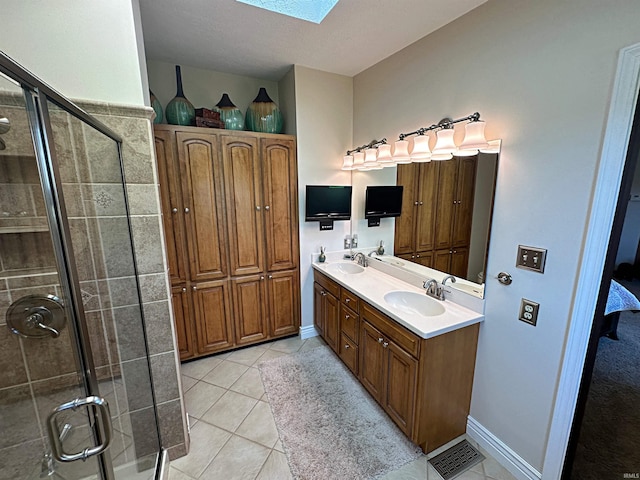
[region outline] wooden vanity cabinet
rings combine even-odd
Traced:
[[[427,453],[465,433],[471,398],[479,325],[475,324],[424,340],[360,298],[348,289],[339,285],[318,271],[314,270],[314,324],[325,340],[336,337],[335,325],[330,327],[331,333],[327,336],[327,311],[335,311],[335,307],[326,308],[327,296],[340,299],[339,336],[338,348],[332,347],[342,360],[401,430]],[[358,334],[357,339],[351,338],[355,330]]]
[[[297,169],[294,138],[289,136],[166,125],[155,125],[155,142],[169,273],[172,286],[177,337],[182,360],[297,333],[300,323]],[[211,289],[211,281],[223,281],[224,285],[216,296]]]
[[[340,307],[340,286],[325,276],[315,272],[314,277],[314,326],[328,345],[336,352],[338,352],[340,337],[339,323]]]

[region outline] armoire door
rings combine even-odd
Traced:
[[[241,345],[267,339],[268,338],[267,327],[267,309],[266,286],[266,279],[264,275],[260,274],[241,277],[231,280],[232,288],[234,311],[234,320],[236,344]]]
[[[470,242],[474,201],[477,156],[471,157],[460,157],[457,178],[455,213],[455,219],[452,230],[452,247],[468,246]]]
[[[175,151],[174,133],[169,131],[155,130],[155,146],[161,197],[161,205],[163,216],[163,223],[170,279],[172,284],[186,281],[187,277],[186,268],[187,260],[183,215],[182,192],[180,182],[180,170]]]
[[[300,324],[299,313],[299,304],[300,304],[298,283],[298,273],[296,269],[293,271],[288,271],[276,272],[267,276],[267,286],[269,305],[269,332],[270,336],[278,336],[297,333]]]
[[[294,141],[289,139],[265,138],[261,140],[261,156],[264,204],[263,209],[266,245],[266,271],[286,270],[296,268],[298,256],[298,219],[297,180]]]
[[[227,280],[218,280],[192,285],[191,292],[195,313],[198,353],[203,354],[216,352],[233,346],[233,326],[231,320],[231,306],[228,289],[229,285]]]
[[[421,252],[433,250],[435,241],[435,225],[437,213],[437,203],[438,183],[439,163],[435,162],[421,163],[419,167],[418,183],[419,185],[417,198],[418,204],[416,217],[415,250]]]
[[[186,360],[196,355],[196,346],[193,337],[191,315],[191,301],[188,289],[183,285],[171,287],[172,297],[172,301],[177,340],[180,360]]]
[[[417,172],[419,167],[415,164],[397,165],[397,185],[403,186],[402,206],[401,215],[395,219],[394,254],[397,255],[410,253],[414,251],[415,240],[414,223],[418,209],[418,185]]]
[[[253,137],[243,137],[221,136],[226,196],[227,220],[229,240],[230,272],[231,276],[256,274],[264,271],[263,251],[264,247],[264,207],[261,189],[261,170],[259,166],[259,153],[257,139]]]
[[[458,163],[455,156],[453,159],[439,162],[439,179],[437,195],[437,215],[435,233],[435,249],[448,248],[451,244],[451,239],[455,210],[457,179],[457,169]]]
[[[223,203],[222,170],[218,150],[218,137],[214,135],[181,132],[177,132],[176,137],[181,170],[184,212],[191,274],[191,280],[196,282],[223,278],[227,276],[226,240]]]

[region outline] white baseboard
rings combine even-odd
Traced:
[[[504,467],[520,480],[541,480],[542,474],[535,469],[510,448],[472,417],[468,415],[467,424],[467,435],[474,440],[492,456]]]
[[[300,329],[300,337],[302,340],[313,337],[318,336],[319,334],[316,330],[313,325],[309,325],[305,326],[301,326]]]

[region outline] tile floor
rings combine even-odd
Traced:
[[[289,338],[189,362],[182,365],[182,378],[186,407],[190,417],[191,447],[189,454],[171,462],[169,480],[282,480],[291,479],[288,464],[264,390],[257,366],[262,361],[314,348],[325,343],[318,337],[302,340],[297,337]],[[457,478],[459,480],[514,480],[513,476],[483,450],[486,460]],[[383,480],[423,480],[427,478],[427,468],[426,455],[419,459],[385,476]],[[430,466],[429,480],[437,480],[441,478]]]

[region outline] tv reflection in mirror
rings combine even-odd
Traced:
[[[380,218],[396,217],[400,216],[402,209],[403,186],[367,186],[365,197],[365,217],[368,221],[368,227],[380,226]]]
[[[335,185],[331,186],[323,185],[306,185],[305,221],[315,221],[319,222],[320,230],[333,230],[333,222],[336,220],[351,220],[351,208],[352,188],[350,185],[346,186]]]

